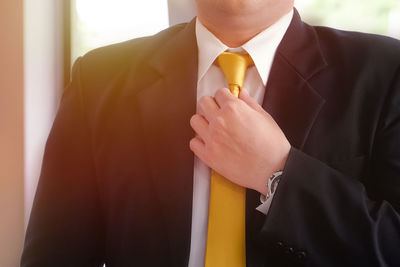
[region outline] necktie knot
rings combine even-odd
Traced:
[[[228,52],[224,52],[218,56],[218,63],[225,76],[230,88],[231,92],[236,96],[238,96],[241,89],[242,89],[247,68],[254,63],[250,55],[248,54],[241,54]]]

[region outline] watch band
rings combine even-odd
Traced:
[[[283,171],[281,170],[276,172],[270,177],[267,184],[268,190],[266,196],[262,195],[260,197],[261,204],[265,202],[274,194],[283,173]]]

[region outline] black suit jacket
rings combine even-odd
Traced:
[[[151,37],[138,39],[94,50],[78,60],[74,66],[72,82],[66,89],[47,144],[42,171],[26,237],[22,266],[99,266],[104,262],[109,266],[187,266],[190,247],[193,175],[193,155],[188,144],[194,134],[188,122],[196,108],[197,52],[193,20],[190,24],[177,25]],[[294,18],[276,53],[267,87],[263,106],[279,124],[292,146],[283,176],[267,217],[256,211],[259,193],[247,190],[246,232],[247,240],[247,266],[394,266],[400,265],[400,43],[390,38],[340,31],[322,27],[312,27],[302,22],[296,11]]]

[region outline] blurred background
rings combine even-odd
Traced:
[[[70,68],[76,58],[97,47],[155,33],[171,25],[188,21],[196,15],[193,0],[16,0],[0,0],[0,78],[0,267],[18,267],[23,243],[23,238],[37,184],[45,143],[53,121],[63,89],[70,79]],[[368,32],[385,35],[400,39],[400,0],[354,0],[350,1],[330,0],[296,0],[296,6],[305,22],[315,25],[324,25],[347,30]]]

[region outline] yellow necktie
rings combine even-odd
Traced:
[[[246,192],[244,188],[231,182],[213,170],[212,169],[211,180],[208,229],[205,263],[205,267],[246,267],[245,229],[245,202]],[[238,97],[240,91],[243,85],[245,74],[248,66],[254,63],[248,54],[245,55],[225,52],[218,57],[218,62],[228,82],[231,93]]]

